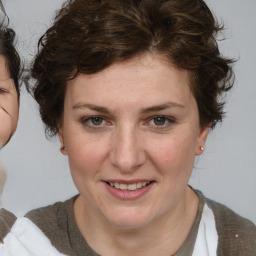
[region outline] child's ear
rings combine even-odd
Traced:
[[[67,155],[66,149],[65,146],[64,138],[63,133],[63,131],[60,127],[58,133],[59,140],[61,145],[60,150],[63,155]]]

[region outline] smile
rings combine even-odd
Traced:
[[[146,186],[151,182],[140,182],[129,184],[117,183],[116,181],[115,183],[111,182],[107,184],[111,185],[110,186],[120,190],[126,190],[133,191],[141,188]]]
[[[142,197],[146,194],[149,193],[156,182],[154,181],[130,181],[130,182],[118,180],[119,181],[115,181],[111,180],[113,181],[104,181],[106,190],[113,196],[121,200],[133,200],[138,199]]]

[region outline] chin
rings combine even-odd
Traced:
[[[111,212],[108,217],[105,215],[106,218],[111,225],[112,226],[118,229],[135,229],[140,228],[146,225],[150,222],[152,217],[150,217],[150,215],[146,213],[141,209],[136,209],[132,208],[134,209],[119,209],[114,212]]]

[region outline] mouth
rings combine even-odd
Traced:
[[[109,181],[104,181],[107,191],[113,196],[119,199],[124,200],[133,200],[138,199],[142,197],[150,191],[154,185],[155,181],[143,180],[124,181],[122,180],[107,180]]]
[[[127,183],[111,182],[106,182],[108,185],[119,190],[126,191],[134,191],[142,188],[147,186],[154,181],[144,181],[142,182],[137,182],[126,184]]]

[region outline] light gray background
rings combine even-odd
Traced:
[[[222,125],[217,127],[209,136],[204,154],[196,161],[195,168],[190,183],[203,191],[206,196],[225,204],[240,214],[250,219],[256,223],[256,136],[255,132],[256,122],[256,86],[255,82],[256,66],[256,0],[208,0],[207,2],[218,18],[225,22],[226,30],[224,35],[227,39],[220,43],[220,49],[225,55],[240,59],[235,67],[236,77],[235,87],[228,97],[227,116]],[[67,159],[59,153],[59,144],[57,140],[49,141],[45,138],[44,129],[39,116],[36,104],[23,88],[21,98],[20,119],[17,131],[9,145],[1,151],[1,161],[7,171],[7,181],[2,199],[3,206],[19,216],[33,208],[43,206],[53,202],[66,199],[77,193],[70,176]],[[11,20],[11,24],[17,33],[19,41],[18,46],[21,54],[27,62],[32,58],[36,50],[37,40],[51,23],[55,10],[60,7],[63,0],[3,0],[4,5]]]

